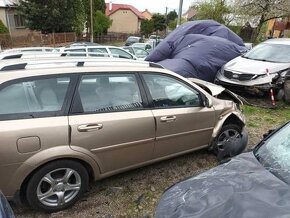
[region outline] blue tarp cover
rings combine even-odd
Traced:
[[[183,24],[167,36],[149,55],[146,59],[146,61],[156,62],[168,69],[185,77],[192,77],[197,78],[211,82],[213,82],[217,71],[226,63],[246,51],[243,41],[239,36],[223,25],[211,20],[201,20],[199,21],[193,21]]]

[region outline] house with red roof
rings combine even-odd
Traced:
[[[24,17],[17,12],[17,8],[19,3],[19,0],[0,0],[0,18],[4,25],[8,28],[9,32],[12,36],[17,36],[26,35],[30,33],[30,30],[25,27],[25,21]]]
[[[110,3],[106,3],[106,14],[113,22],[112,21],[112,25],[108,30],[108,32],[124,33],[135,34],[140,32],[141,21],[145,18],[140,11],[133,6],[124,4],[115,4],[111,2]]]

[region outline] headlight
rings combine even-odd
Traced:
[[[276,78],[276,80],[279,76],[280,75],[276,72],[277,73],[269,73],[269,75],[267,74],[266,73],[258,76],[256,76],[256,78],[260,78],[271,77],[272,79]]]
[[[281,71],[280,75],[281,77],[285,77],[287,73],[290,73],[290,69],[286,69],[288,70]]]

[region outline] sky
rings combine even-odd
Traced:
[[[122,4],[128,4],[132,5],[137,8],[141,12],[147,9],[151,12],[156,13],[160,13],[164,14],[166,9],[164,8],[168,7],[168,12],[173,10],[177,10],[175,11],[178,12],[179,4],[179,0],[110,0],[113,2],[111,3]],[[183,12],[184,12],[188,9],[189,5],[194,1],[192,0],[183,0]],[[105,0],[106,3],[108,3],[111,1],[109,0]]]

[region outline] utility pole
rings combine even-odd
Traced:
[[[165,17],[166,19],[166,23],[165,34],[165,38],[167,35],[168,21],[168,15],[167,17],[168,12],[167,14],[168,10],[168,7],[166,7]]]
[[[177,26],[178,28],[181,24],[181,20],[182,12],[183,4],[183,0],[180,0],[179,7],[178,19]]]
[[[90,38],[90,42],[94,43],[92,42],[94,42],[94,38],[93,25],[93,4],[92,0],[90,0],[90,25],[91,23],[90,28],[90,34],[91,32]]]

